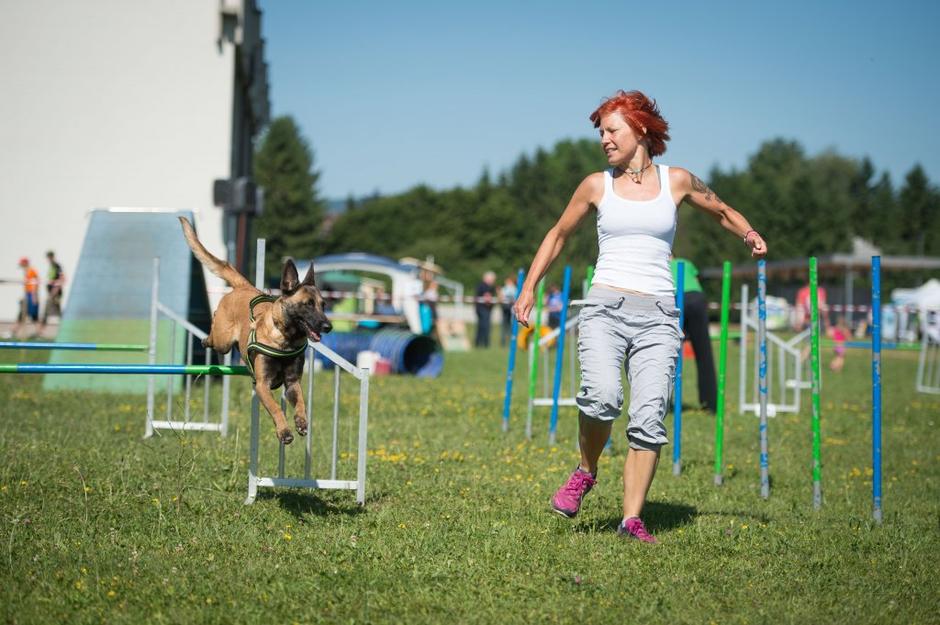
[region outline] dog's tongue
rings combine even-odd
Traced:
[[[315,331],[313,330],[309,330],[308,333],[308,337],[315,342],[319,342],[321,339],[321,335]]]

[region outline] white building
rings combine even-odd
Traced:
[[[67,276],[74,274],[90,209],[116,207],[190,209],[195,212],[200,236],[211,252],[241,258],[234,241],[249,239],[237,236],[238,220],[213,205],[213,180],[251,175],[253,140],[269,115],[267,72],[260,30],[261,14],[253,0],[95,0],[90,2],[34,1],[4,3],[0,23],[0,146],[0,279],[20,279],[17,259],[27,255],[45,282],[45,251],[54,249]],[[22,288],[17,284],[0,284],[0,321],[14,318]],[[222,286],[214,276],[206,276],[210,285]]]

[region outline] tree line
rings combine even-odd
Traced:
[[[325,203],[318,193],[312,151],[291,117],[273,120],[255,155],[256,180],[266,189],[264,213],[257,222],[257,234],[268,239],[268,267],[278,268],[282,257],[308,258],[329,253],[367,252],[395,258],[432,256],[451,278],[473,287],[486,269],[505,276],[527,266],[546,231],[554,224],[584,176],[608,166],[596,139],[561,140],[552,147],[521,155],[510,168],[495,175],[484,169],[474,186],[439,190],[420,185],[401,193],[348,200],[345,212],[327,220]],[[887,254],[940,256],[940,191],[929,180],[920,164],[913,166],[897,189],[887,172],[878,173],[868,158],[857,160],[829,151],[809,157],[797,141],[774,139],[760,145],[743,170],[714,168],[705,176],[697,172],[725,202],[741,211],[766,237],[775,260],[851,251],[852,236],[863,237]],[[702,267],[718,265],[723,261],[750,262],[744,244],[726,233],[706,215],[684,204],[680,212],[674,251]],[[596,222],[593,213],[580,227],[554,265],[548,279],[559,281],[563,266],[570,263],[578,275],[597,258]]]

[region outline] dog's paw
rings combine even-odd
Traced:
[[[297,433],[301,436],[305,436],[308,430],[308,426],[307,422],[305,418],[301,416],[295,416],[295,420],[294,418]]]
[[[293,436],[289,429],[285,428],[283,431],[279,431],[277,436],[281,444],[288,445],[293,442]]]

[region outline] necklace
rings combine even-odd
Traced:
[[[638,169],[632,169],[628,167],[620,167],[621,171],[628,175],[634,183],[639,184],[642,182],[642,173],[652,165],[652,160],[644,166]]]

